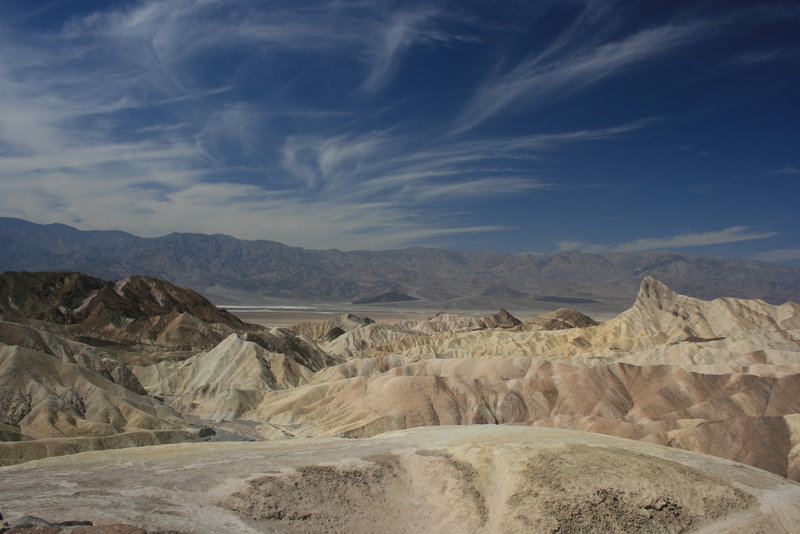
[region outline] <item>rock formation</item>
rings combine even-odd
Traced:
[[[358,316],[354,314],[342,314],[326,321],[316,322],[302,322],[288,328],[288,330],[304,336],[313,341],[331,340],[348,331],[375,323],[369,317]],[[334,337],[330,334],[334,331],[338,332]]]
[[[17,322],[35,320],[58,325],[70,325],[62,330],[74,336],[82,334],[116,342],[139,344],[154,344],[183,350],[206,347],[215,344],[232,332],[246,329],[246,325],[227,311],[220,310],[199,294],[158,279],[142,276],[132,276],[113,283],[74,272],[31,273],[25,272],[7,272],[0,275],[0,317]]]
[[[79,365],[67,362],[47,354],[16,346],[0,345],[0,414],[4,439],[0,444],[0,463],[6,464],[57,454],[63,454],[113,446],[127,446],[181,441],[198,436],[198,429],[190,428],[188,422],[172,409],[149,397],[137,394]]]
[[[162,357],[151,354],[153,350],[176,350],[211,346],[236,330],[247,336],[247,326],[235,317],[217,308],[196,293],[162,281],[138,276],[111,283],[77,273],[6,273],[0,276],[0,313],[6,320],[0,321],[0,463],[12,463],[52,455],[104,448],[166,443],[198,438],[208,431],[190,423],[179,413],[158,399],[150,397],[124,360],[153,361]],[[327,356],[316,349],[313,355],[322,362],[304,372],[309,374],[325,365]],[[151,350],[131,357],[130,350]]]
[[[291,388],[306,383],[316,371],[342,362],[284,329],[275,329],[271,332],[248,333],[243,335],[232,334],[212,349],[180,362],[164,361],[151,365],[133,367],[133,372],[137,374],[151,394],[166,398],[169,403],[183,413],[200,415],[217,421],[233,419],[257,407],[268,391]]]
[[[519,330],[561,330],[573,328],[585,328],[598,325],[598,323],[589,317],[571,308],[560,308],[554,311],[542,314],[533,319],[527,321],[519,326]]]
[[[323,347],[352,361],[318,371],[305,385],[266,393],[258,405],[238,416],[262,422],[265,433],[276,427],[293,436],[369,436],[391,430],[427,425],[512,423],[582,429],[679,447],[745,462],[800,480],[800,442],[798,428],[800,409],[795,392],[800,390],[800,343],[795,339],[800,327],[800,308],[792,303],[774,307],[761,301],[723,299],[707,302],[679,295],[653,279],[645,279],[633,308],[600,325],[552,330],[528,330],[512,321],[441,314],[426,321],[408,321],[391,325],[370,324],[352,329]],[[574,314],[561,312],[560,316],[585,321]]]
[[[5,321],[0,321],[0,456],[6,463],[84,449],[183,440],[200,434],[187,420],[247,427],[247,438],[365,437],[419,426],[513,424],[583,430],[717,455],[800,481],[800,306],[790,303],[776,306],[760,301],[728,298],[704,301],[680,295],[652,278],[644,279],[633,307],[600,325],[575,310],[563,309],[522,323],[504,309],[493,315],[438,314],[426,319],[379,325],[366,317],[343,315],[321,323],[304,323],[288,329],[250,328],[191,292],[140,276],[114,283],[68,273],[39,275],[12,273],[0,278],[8,290],[0,298]]]

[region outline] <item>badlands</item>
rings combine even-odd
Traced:
[[[0,276],[0,506],[0,511],[17,532],[91,532],[100,525],[159,532],[796,532],[800,520],[800,443],[800,305],[727,298],[705,301],[677,294],[653,278],[645,278],[631,308],[599,324],[573,309],[562,309],[522,322],[504,309],[493,315],[440,314],[385,324],[347,313],[324,321],[270,329],[244,322],[193,292],[153,278],[136,275],[113,283],[76,273],[6,273]],[[26,527],[25,515],[38,516],[52,526]],[[95,527],[56,525],[65,520],[92,521]]]

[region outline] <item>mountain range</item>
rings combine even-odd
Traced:
[[[174,233],[159,237],[145,238],[119,231],[84,231],[62,224],[41,225],[15,218],[0,218],[0,270],[41,271],[78,271],[112,281],[137,274],[161,278],[195,290],[214,301],[225,304],[255,304],[285,300],[323,302],[391,302],[395,305],[449,309],[485,309],[509,306],[520,308],[546,307],[546,303],[585,304],[600,302],[621,308],[634,297],[642,279],[651,275],[682,293],[705,299],[722,297],[759,298],[777,305],[788,300],[800,301],[800,267],[778,265],[751,260],[708,257],[673,251],[596,254],[567,251],[550,256],[516,255],[487,251],[478,253],[418,247],[397,250],[371,251],[310,250],[265,240],[250,241],[219,234]]]

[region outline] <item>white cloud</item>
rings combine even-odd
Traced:
[[[159,145],[153,142],[65,146],[30,157],[0,156],[0,174],[5,194],[0,200],[0,212],[41,222],[64,222],[84,228],[121,229],[149,237],[171,231],[225,233],[249,239],[266,238],[308,247],[391,248],[442,236],[504,230],[506,226],[463,224],[451,210],[426,210],[427,205],[527,192],[556,186],[515,170],[514,158],[536,158],[539,152],[577,142],[608,138],[641,125],[627,125],[615,128],[464,143],[445,142],[434,146],[414,146],[413,138],[385,131],[356,136],[288,138],[283,151],[283,164],[292,178],[277,189],[270,183],[233,183],[224,176],[235,169],[208,167],[203,147],[181,143]],[[239,125],[237,112],[232,115],[234,133]],[[226,118],[219,127],[227,131]]]
[[[751,256],[752,259],[767,262],[779,262],[795,260],[800,260],[800,248],[796,248],[792,249],[775,249],[767,251]]]
[[[702,26],[698,24],[685,25],[669,25],[643,30],[621,40],[599,44],[590,40],[581,48],[562,57],[559,53],[564,44],[559,44],[538,55],[525,60],[506,73],[488,81],[467,105],[456,123],[455,132],[461,132],[472,128],[514,104],[522,103],[528,107],[541,105],[547,101],[596,83],[634,65],[650,60],[680,46],[685,45],[700,37]]]
[[[734,226],[717,231],[683,234],[667,238],[645,238],[639,239],[613,247],[614,252],[634,252],[666,248],[678,248],[704,246],[769,238],[776,236],[778,232],[752,232],[748,226]]]
[[[401,12],[392,17],[388,22],[374,37],[377,44],[369,53],[371,65],[369,75],[364,82],[362,88],[365,92],[372,93],[380,89],[385,85],[395,69],[401,55],[406,49],[419,42],[450,41],[450,36],[425,27],[428,21],[439,16],[439,12],[432,10],[421,11]]]
[[[638,252],[661,249],[680,249],[770,238],[776,236],[779,232],[755,232],[746,226],[732,226],[722,230],[697,233],[689,233],[663,238],[641,238],[617,245],[595,244],[576,239],[565,240],[555,243],[558,247],[557,252],[578,251],[593,253],[622,252]]]
[[[759,49],[745,52],[731,58],[731,62],[738,65],[749,65],[760,64],[792,57],[796,53],[783,49]]]
[[[800,167],[788,166],[781,169],[774,171],[775,174],[780,174],[795,175],[800,174]]]
[[[607,247],[603,245],[593,244],[578,240],[565,240],[556,243],[558,246],[556,253],[578,251],[590,253],[601,253],[607,251]]]
[[[264,104],[260,95],[241,95],[236,77],[251,77],[254,63],[265,82],[287,51],[329,60],[346,58],[352,68],[348,97],[370,99],[390,81],[404,55],[413,45],[440,46],[465,38],[443,30],[440,23],[452,14],[440,10],[379,10],[372,3],[330,2],[309,7],[301,3],[278,3],[262,11],[238,0],[151,0],[74,20],[61,31],[39,36],[25,35],[1,24],[0,59],[0,212],[40,222],[67,222],[83,228],[117,228],[148,236],[174,231],[226,233],[246,238],[268,238],[308,247],[391,248],[447,235],[503,230],[504,226],[472,223],[453,201],[473,200],[561,187],[532,170],[541,155],[581,142],[616,138],[646,127],[654,118],[601,129],[464,141],[429,130],[419,132],[411,122],[378,127],[355,106],[329,109],[290,108],[277,98]],[[538,104],[557,92],[592,83],[692,40],[694,26],[661,26],[612,42],[601,2],[595,6],[546,51],[488,82],[459,120],[463,130],[526,98]],[[212,64],[203,62],[207,54],[234,54],[243,47],[254,53],[221,78],[202,78]],[[280,132],[271,128],[274,117],[320,121],[312,127]],[[558,244],[561,250],[595,250],[601,246],[571,241]],[[736,226],[717,233],[741,240],[755,234]],[[653,239],[633,242],[619,247],[661,246]],[[224,12],[238,16],[216,16],[233,5],[242,9]],[[586,25],[594,25],[590,35],[582,35]]]

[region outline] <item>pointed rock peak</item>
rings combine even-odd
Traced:
[[[354,323],[364,325],[364,326],[375,323],[374,320],[366,316],[361,316],[351,313],[347,313],[342,316],[343,320],[350,321]]]
[[[234,345],[240,344],[249,340],[246,339],[247,334],[243,335],[232,333],[225,338],[219,343],[213,349],[220,348],[227,349]]]
[[[126,277],[122,279],[115,282],[113,287],[115,292],[120,296],[124,296],[123,292],[125,287],[130,283],[132,277]]]
[[[649,276],[646,276],[643,280],[640,286],[639,292],[637,296],[637,304],[644,304],[652,302],[663,302],[672,300],[678,295],[664,284]]]
[[[498,327],[510,327],[517,326],[523,323],[518,319],[512,315],[505,309],[501,309],[500,311],[492,315]]]
[[[551,313],[554,319],[562,321],[575,327],[579,327],[583,328],[593,326],[600,324],[588,316],[574,309],[564,307],[566,308],[560,308]]]

